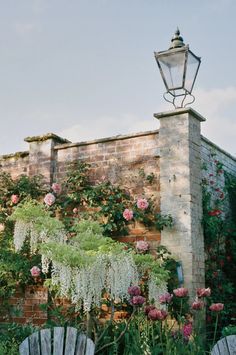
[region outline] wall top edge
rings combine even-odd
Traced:
[[[97,139],[88,141],[84,141],[75,143],[71,143],[61,144],[54,147],[55,150],[65,149],[67,148],[79,146],[89,145],[93,144],[104,143],[119,140],[124,140],[126,139],[138,137],[150,135],[159,133],[159,130],[153,130],[151,131],[141,132],[137,133],[124,135],[120,135],[104,138]]]
[[[231,159],[236,163],[236,157],[232,155],[214,143],[205,137],[201,135],[201,139],[211,146],[218,151],[222,152],[223,154],[227,156]]]
[[[59,143],[70,143],[70,141],[61,137],[60,137],[53,133],[48,133],[46,134],[37,136],[33,136],[27,137],[23,140],[29,143],[32,142],[42,142],[47,140],[52,139]]]
[[[1,155],[0,156],[0,160],[7,160],[13,158],[20,159],[18,158],[23,158],[27,156],[29,156],[29,151],[21,151],[19,152],[9,154]]]
[[[175,116],[179,115],[186,114],[186,113],[194,117],[200,121],[201,122],[203,122],[207,120],[200,114],[195,110],[191,108],[176,108],[178,109],[162,112],[158,113],[154,113],[154,117],[158,119],[166,117]]]

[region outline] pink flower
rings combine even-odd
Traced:
[[[49,193],[44,197],[44,201],[46,205],[51,206],[53,205],[55,201],[55,196],[51,193]]]
[[[61,193],[62,189],[61,185],[57,183],[53,183],[52,185],[52,189],[54,193],[59,194]]]
[[[206,297],[210,296],[211,294],[211,290],[208,286],[208,288],[201,288],[197,289],[197,295],[199,298]]]
[[[137,296],[133,296],[131,300],[131,303],[134,305],[140,306],[145,302],[145,298],[139,295]]]
[[[222,211],[218,209],[214,209],[214,210],[208,212],[208,215],[213,216],[219,216],[222,212]]]
[[[30,270],[32,277],[38,277],[40,275],[41,271],[39,267],[35,266],[33,266]]]
[[[191,306],[193,310],[199,310],[203,309],[204,305],[204,302],[202,301],[195,300],[192,304],[192,306]]]
[[[137,207],[140,209],[144,210],[148,208],[149,204],[147,200],[143,198],[139,198],[137,201]]]
[[[214,303],[216,304],[212,304],[209,308],[211,311],[215,312],[219,312],[223,310],[224,308],[224,304],[220,303]]]
[[[193,328],[192,323],[189,323],[184,325],[182,330],[184,338],[188,340],[192,333]]]
[[[171,294],[167,292],[167,293],[160,295],[159,298],[160,303],[170,303],[173,297],[173,295],[171,295]]]
[[[147,306],[146,306],[144,311],[146,315],[148,315],[150,311],[155,309],[157,308],[153,305],[149,305]]]
[[[181,287],[183,288],[174,289],[173,292],[174,293],[176,297],[184,297],[188,296],[188,289]]]
[[[139,286],[132,286],[128,288],[128,292],[130,296],[137,296],[141,295],[141,291]]]
[[[155,308],[155,309],[150,310],[150,312],[148,314],[148,318],[154,321],[159,320],[163,320],[167,317],[168,313],[167,312],[163,310],[159,310]]]
[[[125,209],[123,213],[124,220],[125,218],[128,222],[129,221],[133,219],[133,211],[128,209]]]
[[[77,214],[78,212],[78,208],[74,208],[73,211],[74,214]]]
[[[148,242],[141,240],[139,241],[137,241],[136,244],[136,249],[141,252],[145,252],[149,250],[149,246]]]
[[[20,197],[18,195],[14,194],[11,196],[11,201],[13,204],[17,204],[19,201]]]

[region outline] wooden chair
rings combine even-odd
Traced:
[[[229,335],[219,340],[214,346],[211,352],[211,355],[236,355],[236,335]]]
[[[65,327],[55,327],[52,329],[43,329],[34,333],[25,339],[20,345],[19,349],[20,355],[94,355],[95,346],[92,340],[84,334],[80,334],[75,328],[71,327],[63,328]]]

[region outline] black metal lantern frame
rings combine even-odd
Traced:
[[[190,50],[188,45],[184,45],[183,40],[180,34],[179,30],[177,30],[172,40],[172,45],[170,49],[165,51],[159,52],[154,52],[155,57],[163,80],[165,86],[167,91],[163,95],[166,101],[170,102],[176,107],[183,107],[194,102],[195,98],[192,94],[193,87],[197,76],[201,61],[201,58],[197,56]],[[180,102],[180,106],[176,104],[176,98],[183,97]],[[190,102],[184,104],[187,96],[191,96]]]

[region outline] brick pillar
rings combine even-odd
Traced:
[[[54,146],[59,144],[68,143],[69,141],[58,136],[52,133],[51,133],[41,136],[28,137],[24,140],[29,143],[29,176],[39,175],[39,174],[43,175],[44,179],[43,180],[45,184],[50,184],[52,183],[55,164],[56,162],[56,151],[54,150]]]
[[[187,287],[192,295],[196,287],[203,287],[205,274],[204,271],[204,245],[203,232],[201,223],[202,215],[201,167],[201,159],[200,152],[201,146],[200,123],[205,120],[202,116],[192,109],[186,109],[184,108],[153,115],[160,120],[159,138],[160,156],[160,196],[161,212],[164,214],[171,214],[174,220],[174,229],[165,229],[161,234],[161,244],[165,246],[182,261],[184,277],[184,286]]]

